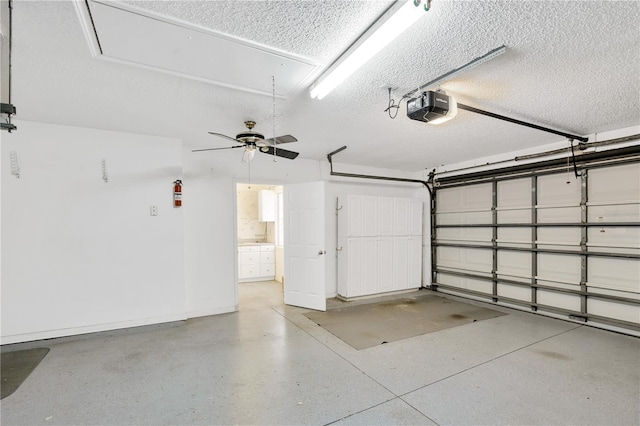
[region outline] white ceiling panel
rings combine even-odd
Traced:
[[[108,59],[170,73],[227,87],[272,96],[272,75],[277,79],[276,95],[282,97],[290,96],[298,89],[311,83],[311,79],[319,68],[319,64],[314,60],[259,44],[251,41],[187,24],[178,20],[161,19],[151,12],[144,14],[137,9],[126,8],[126,5],[105,4],[89,0],[91,15],[103,59]]]

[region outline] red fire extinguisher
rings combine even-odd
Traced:
[[[174,187],[173,200],[174,208],[177,208],[182,206],[182,182],[181,180],[177,180],[172,183],[174,183]]]

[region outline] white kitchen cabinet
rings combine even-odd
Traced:
[[[240,282],[255,281],[266,281],[275,279],[275,246],[271,244],[258,244],[254,245],[242,245],[238,247],[238,277]]]
[[[338,295],[349,298],[421,287],[422,265],[422,214],[423,202],[419,199],[354,195],[349,195],[338,198],[338,247],[342,249],[338,251]]]
[[[260,190],[258,193],[258,220],[262,222],[274,222],[276,219],[276,196],[274,191],[268,190]]]

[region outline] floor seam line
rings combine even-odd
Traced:
[[[377,380],[373,378],[360,368],[354,364],[332,348],[328,346],[323,342],[301,327],[282,313],[277,310],[273,307],[271,307],[273,310],[302,331],[321,344],[346,362],[360,372],[393,395],[395,397],[389,400],[390,401],[401,396],[399,395],[389,389]]]
[[[400,397],[397,398],[399,399],[419,413],[425,417],[430,421],[435,424],[435,425],[440,426],[440,424],[424,413],[418,409],[410,403],[400,396]]]
[[[424,385],[412,390],[399,395],[399,398],[403,399],[407,395],[453,377],[494,361],[502,358],[529,347],[564,334],[578,329],[585,326],[582,325],[578,325],[575,327],[547,337],[531,343],[485,361],[481,363],[477,364],[455,373],[448,376]]]
[[[369,407],[354,413],[348,415],[333,421],[329,423],[324,424],[324,426],[328,426],[353,416],[364,412],[373,408],[377,407],[381,405],[397,399],[400,399],[400,397],[396,396],[392,398]]]

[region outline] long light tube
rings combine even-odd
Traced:
[[[310,94],[312,98],[322,99],[335,88],[399,35],[423,16],[426,12],[420,7],[416,7],[413,0],[407,0],[400,6],[391,8],[366,32],[360,38],[325,74],[311,87]]]

